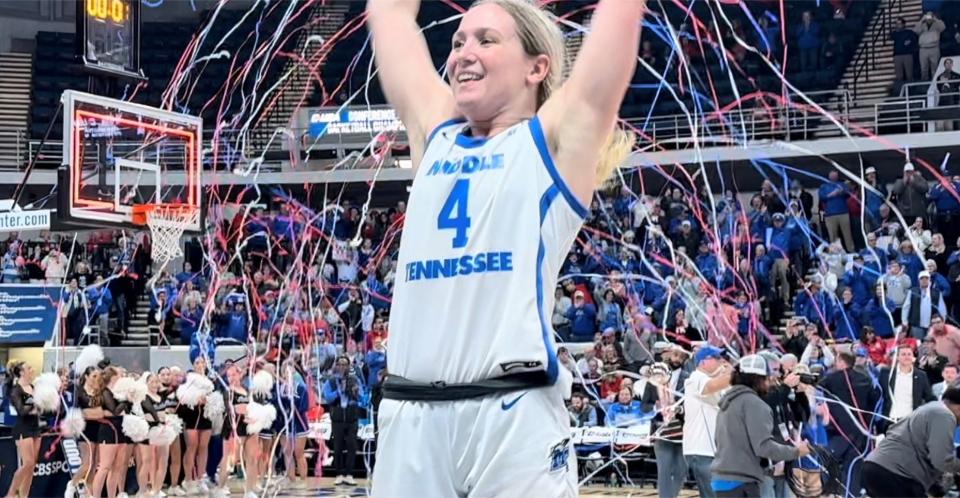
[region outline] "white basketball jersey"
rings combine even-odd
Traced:
[[[538,117],[517,124],[489,139],[475,138],[462,134],[466,126],[461,120],[444,123],[431,134],[410,195],[401,241],[389,327],[388,371],[417,382],[467,383],[527,371],[546,371],[552,384],[557,379],[558,367],[551,320],[558,272],[588,212],[563,182],[551,158]]]

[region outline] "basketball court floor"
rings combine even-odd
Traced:
[[[284,489],[275,494],[271,492],[261,495],[279,498],[348,497],[364,497],[369,495],[365,480],[358,480],[358,486],[334,486],[334,478],[322,478],[320,479],[311,479],[308,488],[302,489]],[[613,497],[620,498],[654,498],[659,496],[655,487],[619,487],[615,488],[599,486],[582,487],[580,495],[584,497],[597,498]],[[231,481],[231,496],[242,496],[241,483]],[[696,490],[685,489],[680,494],[681,498],[689,498],[698,496]]]

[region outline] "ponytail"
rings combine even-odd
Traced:
[[[619,167],[632,151],[637,138],[634,132],[617,127],[615,127],[609,135],[605,144],[601,150],[597,169],[596,182],[596,186],[600,186],[610,178],[616,168]]]
[[[24,361],[18,360],[10,360],[7,365],[7,378],[5,384],[5,392],[8,396],[18,378],[20,377],[24,365]]]

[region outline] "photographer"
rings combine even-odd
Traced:
[[[337,475],[336,484],[355,484],[352,472],[354,467],[357,449],[357,441],[358,421],[360,413],[361,385],[358,378],[351,372],[351,362],[347,356],[340,356],[336,360],[331,376],[325,382],[323,388],[323,400],[330,415],[332,426],[331,438],[334,457],[334,467]]]
[[[780,359],[774,352],[762,352],[758,354],[764,358],[767,363],[770,374],[767,393],[763,398],[772,411],[774,424],[773,437],[778,443],[787,444],[790,439],[799,433],[809,410],[809,402],[803,390],[797,389],[801,384],[801,377],[809,383],[816,383],[817,378],[808,374],[803,376],[793,372],[781,372],[780,365]],[[785,496],[786,486],[783,463],[778,461],[772,461],[768,467],[763,483],[760,487],[765,491],[762,496]]]
[[[795,446],[778,443],[773,436],[775,428],[773,413],[762,397],[768,394],[769,372],[766,361],[758,355],[749,355],[741,358],[733,372],[730,389],[720,401],[716,436],[717,450],[712,466],[712,487],[718,497],[752,497],[761,495],[760,488],[765,476],[762,459],[773,461],[790,461],[810,454],[810,449],[805,441]]]

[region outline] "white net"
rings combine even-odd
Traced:
[[[197,223],[199,216],[199,209],[193,206],[181,205],[158,205],[146,212],[146,222],[151,232],[151,253],[154,263],[165,264],[175,258],[183,256],[183,250],[181,242],[181,238],[186,226]]]

